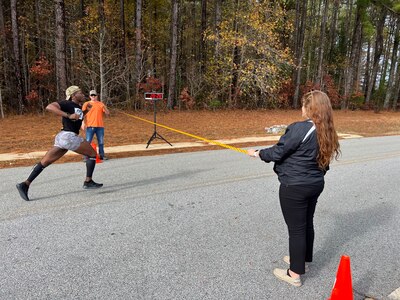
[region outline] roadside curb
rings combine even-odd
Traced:
[[[400,298],[400,286],[399,288],[392,292],[388,297],[389,299],[394,300],[399,300]]]
[[[214,144],[212,144],[200,141],[194,142],[187,142],[173,143],[172,148],[170,145],[163,143],[156,143],[152,144],[146,149],[147,144],[138,144],[118,146],[109,147],[105,147],[105,152],[108,153],[133,152],[138,151],[149,151],[169,149],[173,149],[188,148],[209,146]],[[258,142],[278,141],[281,135],[267,135],[269,136],[257,137],[246,137],[242,138],[230,139],[216,140],[217,142],[225,144],[233,144]],[[35,152],[23,153],[6,153],[0,154],[0,161],[8,161],[28,159],[33,159],[43,157],[46,153],[46,151],[33,151]],[[357,138],[363,138],[359,135],[345,134],[338,133],[339,137],[344,139]],[[65,155],[79,155],[74,152],[70,151]]]

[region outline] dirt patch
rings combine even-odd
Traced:
[[[287,124],[301,120],[301,110],[259,110],[255,111],[237,110],[227,111],[181,111],[161,112],[157,113],[157,122],[170,127],[209,139],[226,139],[253,136],[266,136],[265,128],[274,125]],[[1,138],[0,153],[23,153],[48,150],[53,144],[55,135],[59,132],[61,125],[60,118],[49,113],[42,115],[11,116],[0,120],[0,134]],[[400,112],[387,112],[375,113],[371,111],[335,111],[335,122],[338,132],[344,133],[357,134],[365,136],[400,135]],[[153,132],[153,125],[130,117],[117,111],[112,111],[111,117],[105,119],[105,146],[115,146],[135,144],[146,144]],[[218,149],[218,147],[211,146],[209,147],[177,149],[120,153],[110,154],[110,158],[126,157],[195,151],[202,151],[208,149]],[[193,138],[160,128],[156,128],[158,132],[171,143],[195,141]],[[0,168],[32,165],[38,159],[16,161],[0,162]],[[152,121],[153,117],[153,112],[139,112],[131,111],[130,114]],[[78,161],[82,159],[78,156],[66,156],[58,162]],[[238,144],[237,147],[251,146],[248,144]],[[156,140],[151,143],[163,143],[163,141]],[[268,143],[257,143],[262,146]],[[258,145],[254,143],[250,145]]]

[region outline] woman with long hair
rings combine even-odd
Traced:
[[[250,156],[259,158],[265,162],[274,162],[274,170],[280,182],[279,196],[282,212],[289,231],[289,256],[284,256],[283,261],[290,265],[288,269],[274,269],[273,273],[278,278],[295,286],[302,286],[300,275],[308,271],[308,263],[312,263],[313,253],[314,231],[313,218],[318,198],[324,188],[324,176],[328,170],[330,161],[339,157],[340,153],[340,147],[333,120],[333,113],[329,97],[324,92],[316,90],[305,94],[302,99],[302,115],[306,120],[294,123],[288,126],[285,133],[274,146],[260,150],[251,149],[247,151]]]

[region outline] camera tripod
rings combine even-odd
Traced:
[[[150,144],[154,139],[158,138],[163,140],[171,146],[173,145],[163,137],[157,132],[156,119],[156,101],[159,99],[152,99],[151,101],[153,102],[154,118],[154,131],[152,135],[148,141],[147,144],[146,149],[148,148]]]

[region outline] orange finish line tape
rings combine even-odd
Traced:
[[[204,141],[208,143],[212,144],[225,148],[236,151],[238,152],[247,154],[247,151],[243,149],[224,144],[217,141],[211,140],[198,136],[179,130],[170,127],[157,123],[129,114],[122,111],[118,111],[130,117],[158,126],[166,129],[172,131],[191,137],[200,140]]]

